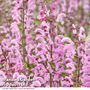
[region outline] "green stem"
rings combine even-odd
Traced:
[[[52,87],[52,74],[50,72],[50,87]],[[50,55],[51,55],[50,57],[52,58],[52,45],[51,46],[51,51]],[[50,26],[51,26],[52,22],[51,20],[50,22]],[[51,27],[49,33],[51,34]],[[53,63],[51,62],[50,62],[51,64]]]

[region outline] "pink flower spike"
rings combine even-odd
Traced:
[[[17,71],[20,72],[20,70]]]
[[[27,71],[30,71],[28,68]]]
[[[4,74],[7,75],[7,73]]]
[[[44,29],[44,33],[45,32],[48,30]]]
[[[79,42],[77,40],[77,45],[79,45]]]
[[[42,18],[42,20],[43,22],[46,18],[46,16]]]
[[[43,9],[41,12],[40,10],[40,15],[44,14],[43,13]]]
[[[51,25],[54,26],[54,24]]]
[[[20,8],[19,6],[18,10],[22,9]]]
[[[52,34],[49,35],[52,37]]]
[[[55,10],[55,7],[50,8],[53,10]]]
[[[76,35],[77,34],[72,33],[72,34],[73,39]]]
[[[56,16],[52,15],[53,18]]]
[[[3,62],[4,61],[3,58],[0,62]]]
[[[14,69],[11,68],[10,70],[12,71]]]
[[[52,37],[54,35],[52,32]]]
[[[70,30],[74,29],[72,28],[74,27],[70,27]]]

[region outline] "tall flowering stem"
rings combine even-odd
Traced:
[[[23,84],[27,84],[26,87],[90,87],[90,17],[89,19],[90,13],[90,0],[0,0],[0,87],[12,87],[11,83],[12,84],[17,85],[14,87],[18,87],[18,85]],[[32,79],[35,81],[20,81],[22,82],[16,81],[4,82],[3,83],[2,78],[7,79],[18,79],[22,78],[26,80],[28,79]]]
[[[52,87],[52,74],[50,72],[50,87]],[[52,25],[52,21],[50,21],[50,28],[51,27],[49,32],[51,35],[52,30],[52,26],[51,25]],[[52,43],[51,46],[50,45],[51,49],[50,53],[51,51],[50,56],[52,60],[52,51],[53,47],[52,49]],[[52,66],[52,61],[50,63]],[[51,38],[52,40],[52,37]],[[51,68],[52,68],[52,67],[51,66]]]
[[[26,1],[23,0],[23,7],[22,11],[23,9],[22,16],[22,24],[23,22],[22,31],[22,44],[23,54],[23,58],[24,64],[26,61],[25,59],[26,55],[26,48],[25,50],[26,42],[25,30],[24,21],[24,16],[25,18],[24,14],[25,16],[24,11],[25,7],[24,2]]]

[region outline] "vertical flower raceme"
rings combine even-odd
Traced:
[[[3,87],[13,87],[8,85],[10,84],[10,85],[14,83],[14,85],[17,84],[15,87],[19,87],[21,84],[21,86],[25,84],[28,87],[90,87],[90,72],[89,68],[90,68],[89,62],[90,58],[90,34],[88,33],[90,29],[90,23],[89,25],[90,19],[89,20],[90,14],[89,0],[80,0],[82,1],[76,0],[0,0],[0,86]],[[21,81],[2,81],[3,77],[5,79],[12,79],[23,80]],[[22,81],[25,80],[29,79],[33,81]]]

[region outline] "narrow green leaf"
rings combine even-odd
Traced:
[[[37,26],[39,26],[41,23],[42,22],[38,19],[35,19],[34,21]]]
[[[59,25],[63,27],[64,26],[60,23],[62,22],[58,22],[58,26]]]
[[[34,56],[35,54],[33,51],[36,49],[32,49],[31,52]]]
[[[87,41],[90,37],[90,33],[89,36],[88,34],[84,40],[85,41]]]
[[[30,64],[30,66],[28,63],[27,67],[30,69],[34,68],[36,66],[34,64]]]

